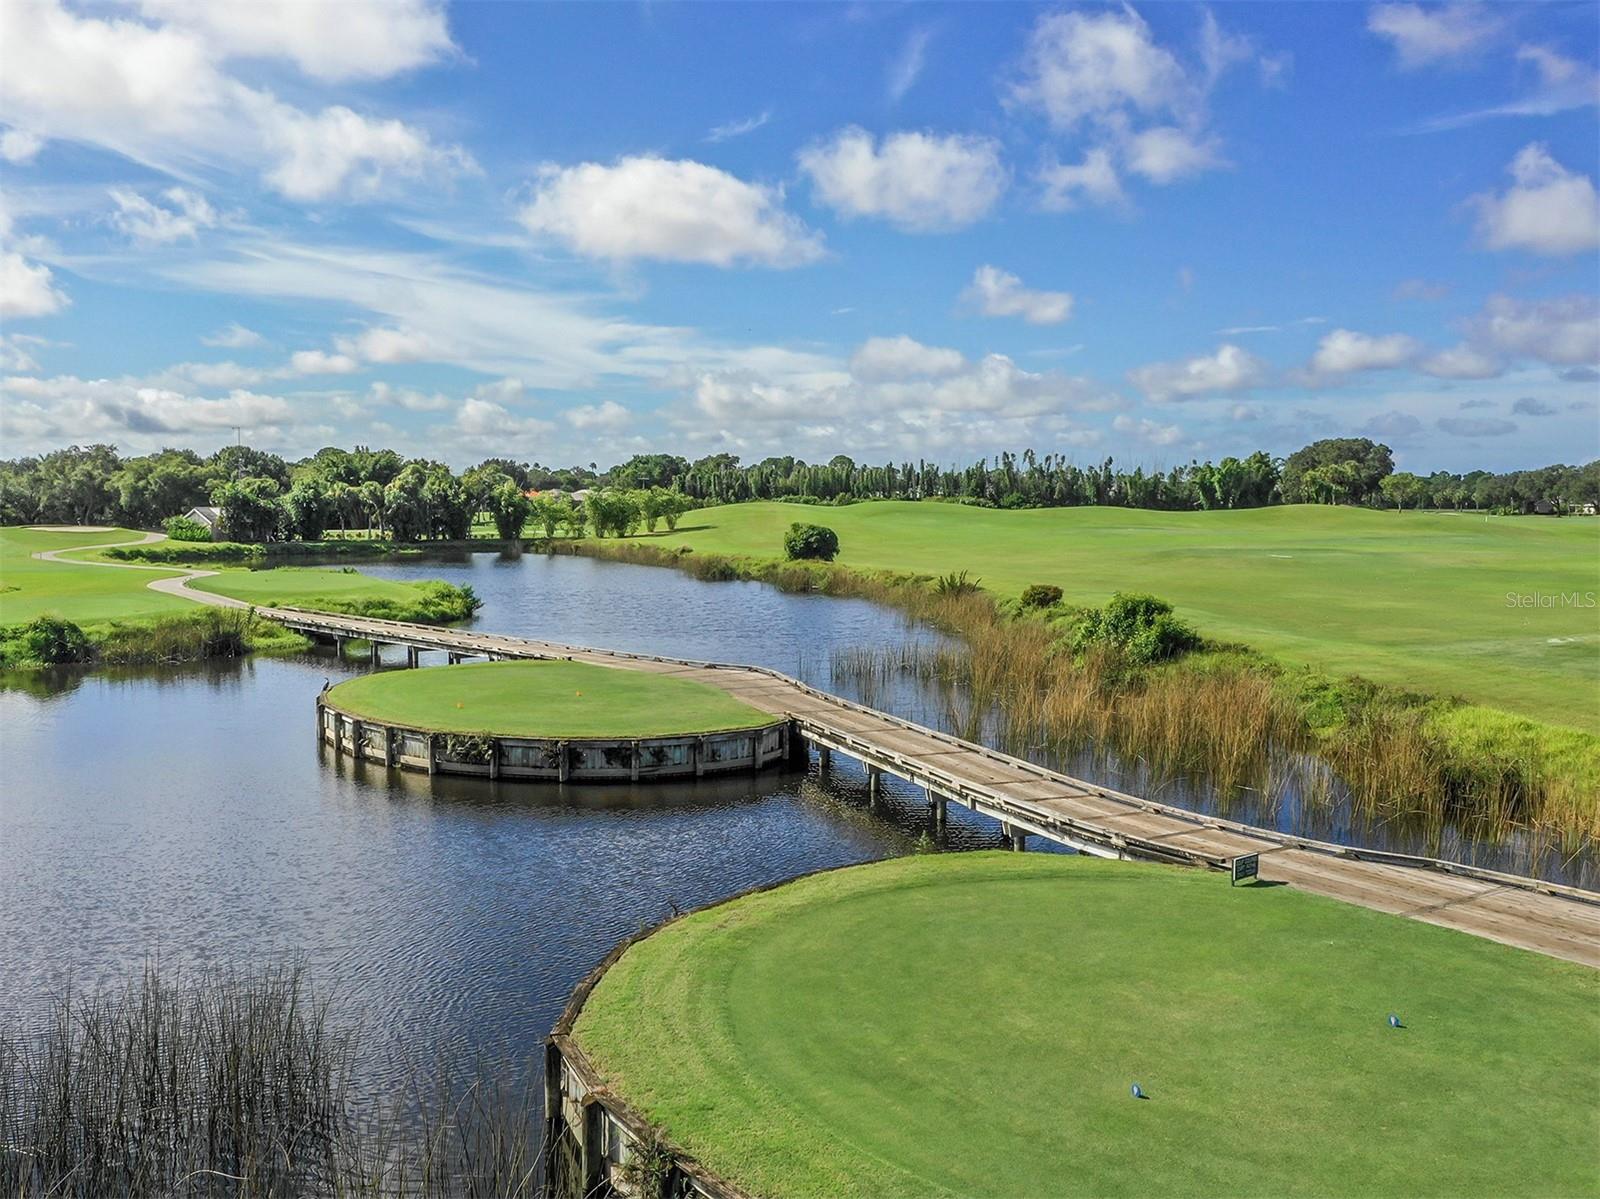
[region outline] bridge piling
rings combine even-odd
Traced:
[[[409,668],[417,668],[419,664],[420,651],[416,646],[410,645],[406,645],[406,666]]]

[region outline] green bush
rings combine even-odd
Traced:
[[[28,656],[44,664],[69,664],[89,661],[93,656],[93,647],[83,630],[72,622],[49,616],[40,616],[23,628],[22,639]]]
[[[1193,629],[1175,617],[1171,605],[1151,595],[1119,593],[1100,609],[1090,610],[1075,637],[1074,648],[1081,651],[1095,644],[1111,645],[1123,651],[1130,661],[1141,664],[1177,657],[1200,646],[1201,638]]]
[[[938,577],[933,584],[934,593],[941,596],[961,596],[975,594],[981,590],[981,579],[970,578],[968,572],[964,570],[959,572],[952,572]]]
[[[1063,593],[1059,586],[1043,584],[1034,584],[1025,588],[1020,597],[1021,607],[1031,609],[1040,609],[1052,607],[1061,600]]]
[[[164,528],[170,540],[186,542],[211,542],[213,538],[210,530],[200,523],[182,515],[177,515],[165,519]]]
[[[791,525],[783,540],[786,557],[792,560],[809,559],[827,561],[832,561],[838,553],[839,543],[837,535],[832,529],[819,525],[797,522]]]

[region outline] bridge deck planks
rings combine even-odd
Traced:
[[[1220,827],[1204,818],[1160,811],[1068,777],[1017,762],[751,668],[676,661],[497,635],[359,618],[258,608],[262,616],[311,631],[476,655],[563,658],[702,681],[765,711],[812,724],[829,738],[877,754],[884,769],[899,768],[933,782],[952,781],[969,794],[991,798],[990,810],[1010,811],[1045,830],[1066,820],[1111,845],[1126,838],[1159,852],[1187,853],[1216,861],[1247,853],[1261,853],[1261,879],[1600,968],[1600,905],[1503,882],[1351,857],[1302,847],[1270,830]]]

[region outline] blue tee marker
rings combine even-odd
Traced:
[[[1133,1083],[1131,1089],[1132,1098],[1141,1099],[1147,1098],[1138,1083]]]
[[[1391,1013],[1388,1017],[1388,1023],[1390,1027],[1398,1029],[1404,1027],[1399,1017],[1395,1014]]]

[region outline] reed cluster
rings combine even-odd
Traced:
[[[271,970],[245,977],[215,976],[193,983],[171,982],[153,967],[128,990],[58,998],[42,1036],[28,1038],[15,1029],[0,1030],[0,1192],[10,1196],[180,1195],[185,1196],[533,1196],[540,1186],[541,1122],[530,1098],[478,1078],[458,1087],[445,1071],[423,1093],[389,1102],[360,1100],[352,1081],[358,1058],[357,1036],[334,1025],[327,1001],[315,995],[299,969]]]
[[[686,570],[701,579],[753,579],[789,590],[855,597],[895,606],[912,620],[952,634],[953,643],[870,648],[836,653],[830,662],[836,676],[871,694],[894,677],[912,677],[938,686],[951,730],[975,740],[990,734],[1001,748],[1027,756],[1059,759],[1086,749],[1109,750],[1156,786],[1179,777],[1207,789],[1221,812],[1247,802],[1258,819],[1291,800],[1309,817],[1324,818],[1336,808],[1364,822],[1407,821],[1438,838],[1450,827],[1489,846],[1522,840],[1531,859],[1546,846],[1568,857],[1587,852],[1600,837],[1600,756],[1594,738],[1444,699],[1284,668],[1238,647],[1209,646],[1176,661],[1140,667],[1111,647],[1071,651],[1079,614],[1059,608],[1038,612],[921,576],[863,572],[832,564],[779,562],[632,544],[583,544],[567,551]]]

